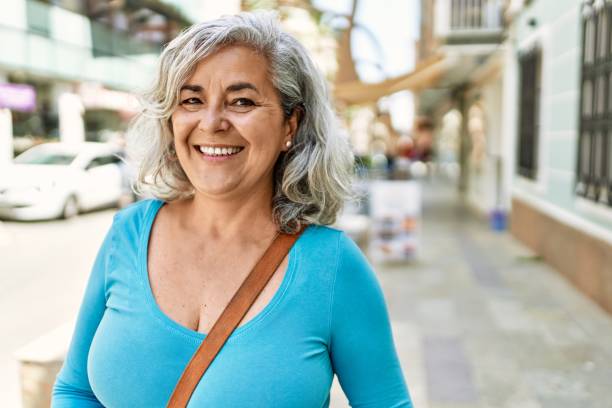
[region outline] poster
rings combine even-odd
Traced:
[[[369,252],[373,261],[377,262],[413,260],[416,256],[419,250],[422,207],[421,196],[421,184],[416,181],[376,181],[371,183],[370,190],[371,237]]]

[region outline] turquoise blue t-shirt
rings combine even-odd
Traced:
[[[370,408],[412,407],[409,395],[395,349],[385,301],[375,274],[354,242],[339,230],[321,226],[309,226],[290,251],[287,270],[279,288],[269,303],[261,312],[234,331],[194,391],[188,407],[232,408],[237,407],[309,408],[328,407],[331,384],[335,373],[352,407]],[[53,388],[52,407],[141,407],[152,408],[165,406],[184,368],[205,336],[172,320],[157,306],[148,280],[147,261],[148,242],[153,221],[163,202],[158,200],[145,200],[118,212],[97,256],[88,282],[67,356]]]

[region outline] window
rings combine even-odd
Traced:
[[[518,139],[518,161],[517,165],[518,173],[523,176],[531,179],[535,179],[537,175],[538,155],[538,140],[540,124],[539,121],[539,111],[541,80],[541,51],[539,47],[536,47],[520,54],[519,59],[520,68],[519,69],[519,116]]]
[[[471,1],[461,0],[451,0],[451,28],[456,29],[462,29],[479,28],[483,26],[482,22],[483,6],[483,0],[475,0]]]
[[[45,37],[50,37],[50,6],[42,2],[30,0],[26,2],[26,8],[27,22],[29,31],[38,35]]]
[[[74,160],[76,156],[75,154],[47,151],[44,148],[40,149],[32,148],[16,157],[14,161],[17,164],[34,164],[57,165],[70,165]]]
[[[105,156],[100,156],[93,159],[87,166],[87,170],[109,164],[118,164],[121,162],[120,158],[115,155],[109,155]]]
[[[607,4],[600,8],[589,8],[583,15],[582,65],[581,80],[580,126],[576,172],[576,193],[590,200],[612,206],[612,166],[610,162],[612,154],[612,43],[610,39],[612,23],[612,5]]]

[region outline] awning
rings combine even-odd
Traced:
[[[334,95],[335,99],[348,104],[358,104],[373,103],[382,97],[404,90],[418,91],[435,86],[439,79],[451,68],[453,64],[448,57],[438,55],[430,58],[417,65],[417,66],[412,72],[377,83],[365,83],[358,81],[335,84]]]
[[[85,109],[104,109],[125,112],[129,114],[135,114],[140,110],[140,106],[136,97],[132,94],[125,92],[107,89],[98,84],[86,83],[82,83],[79,87],[78,93]]]

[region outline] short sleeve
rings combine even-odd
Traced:
[[[340,235],[338,248],[339,254],[332,299],[330,329],[330,354],[334,370],[338,377],[339,382],[352,407],[365,408],[406,408],[413,407],[394,345],[389,317],[382,290],[374,272],[366,259],[354,242],[344,234]]]
[[[104,313],[106,305],[105,278],[112,251],[113,241],[113,226],[107,233],[97,255],[86,286],[85,293],[79,311],[73,335],[66,358],[54,385],[52,395],[52,408],[77,407],[103,407],[95,396],[90,385],[87,372],[87,361],[92,340]]]

